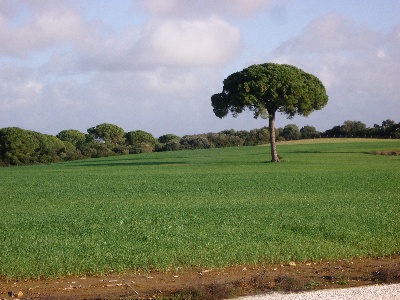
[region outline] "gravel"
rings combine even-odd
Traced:
[[[315,300],[319,299],[330,300],[349,300],[347,299],[356,300],[400,300],[400,284],[392,284],[390,285],[376,285],[364,287],[324,290],[296,293],[273,293],[255,296],[237,298],[237,300]]]

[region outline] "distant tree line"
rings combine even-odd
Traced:
[[[95,127],[89,128],[86,134],[72,129],[62,131],[55,136],[44,134],[15,127],[0,128],[0,166],[5,166],[35,164],[41,164],[90,158],[106,157],[116,155],[145,153],[149,152],[172,151],[194,149],[202,149],[241,146],[253,146],[269,143],[269,131],[266,126],[259,129],[236,131],[232,129],[214,133],[179,136],[172,134],[161,135],[158,139],[149,133],[141,130],[126,132],[121,128],[112,124],[104,123]],[[275,130],[278,141],[305,139],[345,137],[400,138],[400,124],[388,119],[380,125],[375,124],[372,128],[368,128],[365,124],[359,121],[346,121],[340,126],[336,126],[324,132],[318,132],[314,126],[305,126],[300,129],[294,123]]]

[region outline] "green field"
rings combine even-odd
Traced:
[[[269,158],[269,147],[246,147],[155,153],[83,160],[56,164],[5,168],[0,168],[0,278],[29,278],[103,274],[153,268],[162,270],[190,267],[222,267],[227,265],[296,261],[390,255],[400,252],[400,157],[365,154],[370,150],[400,149],[400,140],[351,140],[313,143],[278,144],[278,152],[287,161],[279,164],[265,163]]]

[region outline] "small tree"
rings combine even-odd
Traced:
[[[360,121],[354,121],[346,120],[341,127],[341,132],[346,136],[361,136],[365,134],[366,130],[366,125]]]
[[[196,135],[189,135],[183,136],[180,142],[183,149],[193,149],[191,150],[198,149],[208,149],[212,147],[212,146],[208,139],[207,138],[206,134],[200,134]]]
[[[9,127],[0,129],[0,161],[2,161],[0,164],[8,166],[11,165],[19,165],[28,164],[34,162],[35,158],[35,151],[39,146],[39,142],[29,131],[16,127]]]
[[[392,119],[388,119],[384,121],[382,121],[382,127],[384,130],[393,126],[396,124],[395,121],[391,120]]]
[[[156,143],[156,151],[173,151],[180,150],[181,146],[180,143],[181,137],[178,136],[173,134],[167,134],[160,136],[158,139],[158,143]]]
[[[281,135],[286,140],[296,140],[300,139],[301,135],[300,131],[297,125],[293,124],[289,124],[284,127],[282,132]]]
[[[64,130],[59,133],[56,135],[57,137],[58,138],[64,142],[69,142],[75,146],[76,146],[85,142],[85,134],[77,130],[70,129],[68,130]]]
[[[104,140],[104,142],[108,145],[121,145],[125,143],[125,133],[123,129],[115,125],[106,123],[101,124],[94,127],[90,128],[87,130],[88,134],[95,136],[93,137],[95,138]]]
[[[181,137],[178,136],[173,134],[166,134],[164,135],[163,135],[158,138],[158,142],[164,144],[171,142],[179,142],[181,138]]]
[[[341,137],[342,133],[342,131],[341,126],[337,125],[332,128],[325,131],[323,135],[326,137]]]
[[[272,162],[280,162],[276,150],[275,133],[275,118],[277,111],[285,114],[290,118],[294,117],[296,114],[306,116],[315,110],[323,108],[328,103],[328,97],[324,86],[318,78],[305,72],[300,69],[290,65],[270,63],[258,65],[253,65],[239,72],[233,73],[224,80],[223,91],[211,97],[212,104],[215,115],[220,118],[225,117],[230,111],[235,116],[247,109],[254,112],[254,118],[260,117],[269,119],[269,125],[271,150]]]
[[[303,139],[308,139],[319,138],[321,135],[321,133],[317,131],[315,127],[313,126],[306,125],[300,129],[301,137]]]
[[[38,147],[35,151],[34,156],[35,154],[35,162],[44,163],[48,163],[55,162],[59,161],[63,159],[60,155],[63,151],[65,146],[63,141],[54,136],[33,131],[28,131],[39,143]]]
[[[157,143],[157,139],[153,137],[153,135],[147,132],[141,130],[137,130],[135,131],[131,131],[125,134],[126,142],[127,146],[130,148],[129,152],[131,153],[135,153],[150,152],[154,151],[156,143]],[[144,144],[148,145],[146,146],[142,145]]]

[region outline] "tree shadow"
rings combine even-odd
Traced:
[[[286,150],[285,153],[293,153],[310,154],[317,154],[315,153],[322,154],[332,154],[339,153],[343,154],[354,153],[364,153],[361,151],[332,151],[314,150],[294,150],[290,151]]]
[[[109,167],[116,166],[151,166],[174,165],[182,165],[187,163],[181,160],[179,161],[165,161],[161,160],[156,162],[157,158],[145,159],[147,158],[134,158],[136,159],[128,158],[122,158],[120,157],[115,159],[99,159],[97,162],[96,159],[84,160],[74,161],[68,162],[68,165],[75,167],[98,167],[111,166]]]
[[[77,166],[86,166],[95,167],[102,166],[100,167],[108,166],[112,167],[113,166],[149,166],[176,165],[182,165],[187,163],[181,162],[139,162],[133,161],[131,162],[108,162],[96,163],[92,163],[76,165]]]

